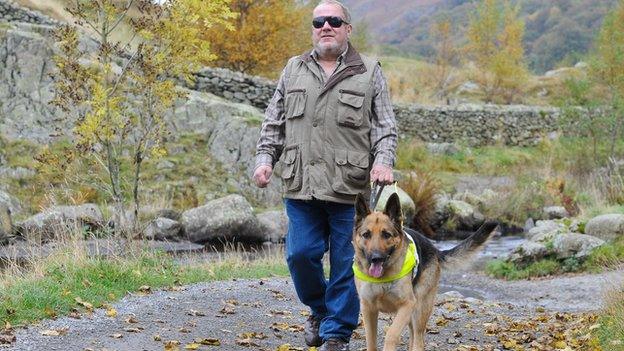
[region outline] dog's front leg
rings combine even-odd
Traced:
[[[361,304],[362,308],[363,321],[364,325],[366,339],[367,351],[377,351],[377,327],[379,311],[365,302]]]
[[[403,305],[399,308],[393,322],[387,331],[384,343],[384,351],[395,351],[400,340],[401,333],[409,323],[415,306],[415,301],[409,301]]]

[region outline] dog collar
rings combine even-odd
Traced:
[[[363,281],[375,283],[387,283],[395,281],[407,275],[412,273],[414,269],[417,265],[419,260],[415,244],[412,240],[408,234],[407,236],[410,240],[407,251],[406,256],[404,260],[402,268],[400,272],[392,276],[383,278],[374,278],[363,272],[358,268],[356,263],[354,261],[353,267],[354,275],[359,279]]]

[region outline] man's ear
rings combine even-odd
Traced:
[[[371,213],[371,212],[367,203],[363,195],[359,193],[358,193],[356,197],[355,204],[355,210],[356,214],[355,219],[356,219],[356,223],[363,219]]]
[[[402,221],[402,217],[401,206],[399,197],[396,193],[392,193],[387,202],[383,213],[390,217],[395,224],[400,228]]]

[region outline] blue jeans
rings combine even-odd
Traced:
[[[286,199],[285,204],[289,221],[288,232],[286,238],[286,257],[291,276],[298,296],[302,303],[309,307],[313,316],[321,320],[319,333],[322,339],[339,338],[348,341],[358,322],[359,304],[352,268],[354,251],[351,243],[355,211],[353,205],[349,205],[317,200],[310,201]],[[330,270],[329,281],[324,277],[322,257],[329,250]]]

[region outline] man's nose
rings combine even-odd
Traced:
[[[332,28],[329,23],[328,21],[325,21],[323,26],[322,29],[323,31],[332,30]]]

